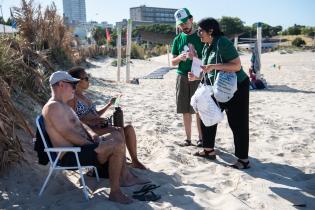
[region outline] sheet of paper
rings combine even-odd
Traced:
[[[201,67],[200,67],[202,64],[201,60],[195,57],[193,57],[193,59],[191,71],[196,77],[199,77],[201,72]]]

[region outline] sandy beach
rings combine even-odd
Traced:
[[[138,141],[138,157],[150,170],[134,170],[136,174],[150,179],[154,183],[161,186],[153,191],[163,197],[157,202],[143,202],[137,201],[129,205],[122,205],[108,201],[109,187],[108,180],[103,179],[98,183],[92,178],[86,177],[87,184],[93,194],[89,201],[84,200],[82,191],[79,187],[78,174],[74,172],[63,172],[51,179],[42,197],[36,196],[48,172],[48,166],[38,165],[36,155],[32,148],[31,139],[21,132],[26,161],[0,178],[0,209],[52,209],[56,210],[73,209],[196,209],[231,210],[260,209],[268,210],[315,209],[315,65],[315,52],[295,52],[291,54],[282,54],[275,52],[262,54],[262,72],[269,85],[268,89],[250,91],[250,155],[251,169],[240,171],[226,166],[235,161],[234,152],[233,136],[225,118],[218,126],[216,150],[219,154],[215,162],[195,157],[191,155],[199,149],[195,147],[180,147],[176,144],[185,139],[182,115],[176,114],[175,93],[176,71],[172,70],[161,79],[141,79],[144,76],[157,69],[168,65],[166,55],[145,60],[132,60],[131,69],[131,78],[136,77],[140,79],[140,85],[113,82],[116,78],[117,68],[110,65],[113,59],[90,60],[91,65],[87,72],[92,76],[90,89],[88,93],[100,106],[107,102],[111,96],[122,94],[121,102],[126,124],[131,123],[135,128]],[[250,63],[250,54],[245,54],[240,57],[246,73]],[[142,186],[122,188],[126,194],[130,195]],[[198,140],[197,131],[194,122],[192,140]],[[125,80],[125,67],[121,71],[121,80]],[[112,114],[113,108],[107,114]],[[306,205],[301,207],[293,205]]]

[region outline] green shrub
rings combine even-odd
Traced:
[[[121,66],[127,65],[126,64],[126,60],[124,57],[121,61]],[[117,67],[117,60],[115,60],[111,62],[111,65],[115,67]]]
[[[306,44],[306,43],[302,38],[298,37],[296,38],[292,41],[292,45],[297,47],[301,47],[301,46]]]
[[[131,58],[134,59],[144,59],[145,53],[145,49],[139,45],[132,43],[131,48]]]

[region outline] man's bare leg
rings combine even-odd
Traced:
[[[116,202],[124,204],[128,204],[133,201],[129,197],[122,193],[120,189],[120,177],[124,161],[125,161],[125,145],[122,139],[120,134],[116,136],[114,132],[114,134],[106,138],[110,139],[100,143],[98,147],[95,150],[98,155],[98,159],[101,164],[104,164],[108,159],[109,163],[109,177],[111,192],[110,190],[109,200]]]
[[[144,184],[151,182],[149,179],[141,178],[137,176],[131,171],[132,169],[128,167],[125,163],[123,163],[123,167],[121,173],[121,182],[120,186],[123,187],[127,187],[135,185]]]
[[[191,127],[192,117],[190,113],[183,113],[183,118],[184,124],[186,135],[186,140],[191,140]]]
[[[129,153],[132,160],[132,164],[134,168],[145,169],[147,168],[138,160],[137,155],[137,145],[136,134],[134,128],[130,125],[124,127],[124,131],[126,143],[127,148]]]

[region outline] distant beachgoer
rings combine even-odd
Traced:
[[[89,88],[89,78],[86,73],[84,68],[80,67],[74,67],[68,71],[72,77],[80,79],[79,83],[77,85],[75,92],[74,98],[67,103],[73,108],[76,113],[81,121],[88,125],[96,135],[101,135],[113,132],[119,130],[125,138],[125,142],[130,155],[133,168],[146,169],[146,167],[138,160],[137,153],[137,145],[136,134],[134,129],[132,125],[128,125],[123,128],[115,127],[112,126],[106,122],[106,118],[103,117],[103,115],[106,111],[114,102],[114,100],[112,100],[105,106],[97,111],[95,104],[87,97],[82,93]]]
[[[255,61],[256,57],[254,52],[254,48],[252,53],[251,60],[251,65],[249,69],[250,83],[250,87],[253,89],[262,89],[266,88],[265,84],[264,83],[261,79],[257,79],[256,72],[257,74],[257,70],[255,68]]]
[[[225,103],[218,103],[221,109],[225,110],[229,124],[234,136],[235,156],[239,159],[231,166],[238,169],[245,169],[250,167],[248,158],[249,142],[249,79],[245,72],[243,71],[238,53],[231,41],[224,37],[220,29],[219,23],[214,18],[205,18],[198,22],[198,34],[202,42],[206,43],[202,52],[202,60],[203,64],[201,67],[204,73],[206,73],[209,80],[213,84],[217,75],[213,70],[217,69],[219,71],[221,70],[229,72],[235,72],[237,76],[237,90],[229,101]],[[207,127],[201,122],[201,126],[203,135],[203,144],[204,150],[194,154],[197,156],[209,159],[216,159],[216,153],[214,149],[216,132],[217,130],[217,124]],[[190,80],[196,80],[195,75],[189,74]],[[219,63],[216,62],[217,52],[221,58]]]
[[[172,56],[173,54],[172,63],[173,66],[178,65],[177,74],[176,91],[176,95],[177,113],[182,113],[186,136],[185,142],[182,143],[181,146],[188,146],[192,145],[191,138],[191,134],[192,114],[195,113],[193,109],[190,104],[190,100],[192,96],[195,92],[198,86],[199,81],[188,81],[188,74],[191,70],[192,64],[192,60],[193,56],[201,58],[201,52],[204,44],[200,40],[193,26],[193,17],[190,13],[188,9],[183,8],[176,11],[174,15],[176,20],[176,26],[182,31],[175,38],[173,42],[172,49]],[[199,137],[199,140],[197,145],[202,146],[202,137],[200,125],[200,119],[198,114],[196,114],[196,119]]]

